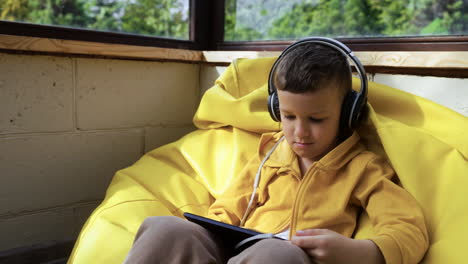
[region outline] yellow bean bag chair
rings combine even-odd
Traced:
[[[268,73],[275,58],[241,59],[234,62],[205,94],[194,118],[194,123],[199,129],[174,142],[149,152],[133,165],[116,173],[107,191],[104,201],[92,214],[81,231],[68,263],[80,264],[105,263],[122,263],[131,247],[135,235],[142,221],[148,216],[163,215],[174,215],[182,217],[182,213],[186,211],[204,215],[212,202],[238,174],[247,160],[256,151],[258,138],[263,132],[280,130],[280,125],[271,120],[266,108]],[[369,83],[369,99],[370,109],[368,121],[359,131],[368,147],[374,151],[387,156],[399,176],[401,183],[419,202],[423,208],[430,234],[430,249],[421,263],[467,263],[468,252],[465,248],[468,243],[468,175],[468,118],[422,98],[376,83]],[[360,219],[355,238],[364,238],[373,232],[372,225],[364,214]]]

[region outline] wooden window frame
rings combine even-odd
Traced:
[[[468,36],[440,36],[438,37],[390,37],[368,38],[336,38],[345,44],[354,51],[468,51]],[[235,50],[276,51],[282,50],[294,42],[295,41],[241,41],[235,42],[219,42],[217,46],[217,50],[226,50],[231,51]]]

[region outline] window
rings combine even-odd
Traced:
[[[225,41],[291,40],[311,36],[326,36],[340,38],[400,37],[463,35],[468,35],[468,1],[462,0],[334,0],[225,0]]]
[[[309,36],[329,36],[342,41],[355,51],[468,51],[468,0],[267,0],[0,0],[0,34],[46,38],[169,48],[196,50],[281,50],[297,39]]]
[[[121,33],[127,33],[148,36],[153,36],[185,40],[189,40],[189,0],[0,0],[0,20],[46,25],[60,26],[94,30]]]

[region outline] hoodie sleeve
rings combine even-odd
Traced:
[[[375,157],[368,163],[362,176],[355,190],[354,195],[360,203],[365,209],[374,227],[375,233],[374,237],[369,237],[379,248],[388,264],[409,264],[418,263],[424,255],[428,247],[429,243],[428,234],[424,218],[423,213],[418,203],[409,192],[390,180],[396,175],[391,166],[383,159],[379,157]]]

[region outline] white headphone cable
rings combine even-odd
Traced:
[[[249,211],[255,197],[256,190],[258,186],[260,178],[261,170],[264,164],[268,159],[280,143],[284,140],[284,136],[282,136],[275,144],[267,154],[263,160],[262,161],[257,171],[254,182],[253,186],[253,190],[249,203],[241,221],[240,226],[244,225],[248,215],[250,213]]]
[[[241,241],[235,245],[235,249],[237,250],[241,247],[250,242],[256,240],[266,239],[270,238],[274,238],[275,236],[274,234],[270,233],[263,233],[261,234],[255,235],[251,237],[245,239]]]

